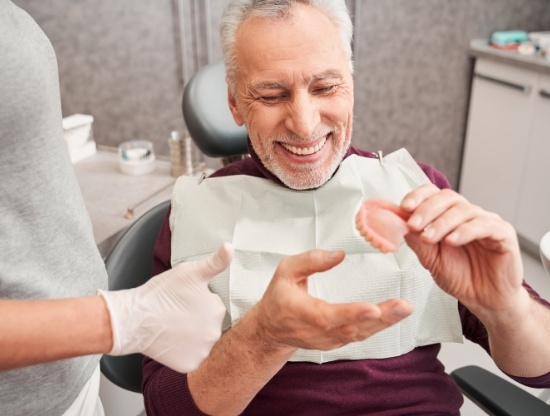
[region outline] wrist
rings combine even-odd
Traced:
[[[107,304],[103,296],[99,294],[95,297],[95,303],[97,304],[97,308],[99,315],[99,320],[101,327],[101,335],[99,338],[101,345],[101,352],[104,354],[109,354],[113,350],[114,342],[114,337],[111,318]]]
[[[114,355],[123,355],[138,352],[135,348],[130,351],[123,341],[125,337],[122,331],[132,331],[132,326],[136,321],[125,319],[129,312],[127,305],[120,299],[126,290],[116,291],[108,291],[98,290],[98,296],[101,300],[103,309],[107,319],[106,319],[108,338],[109,349],[105,354]]]
[[[261,312],[260,308],[257,303],[239,322],[237,326],[242,326],[241,335],[244,342],[260,352],[260,359],[267,356],[275,358],[278,357],[283,358],[286,362],[299,348],[286,344],[273,336],[269,330],[269,324]]]
[[[502,328],[507,328],[525,324],[525,317],[529,315],[534,301],[525,288],[521,287],[514,296],[511,296],[506,302],[502,302],[496,305],[485,306],[478,303],[470,305],[464,304],[484,325],[488,329],[493,328],[497,329]]]

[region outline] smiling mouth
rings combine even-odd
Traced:
[[[307,147],[298,147],[284,143],[280,143],[285,149],[291,153],[296,155],[305,156],[313,154],[321,150],[324,146],[327,140],[326,136],[315,146]]]

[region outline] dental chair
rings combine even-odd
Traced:
[[[149,210],[135,221],[121,236],[105,259],[105,263],[109,282],[108,286],[110,290],[130,289],[141,285],[152,277],[153,251],[157,236],[171,201],[166,201]],[[121,388],[141,394],[142,368],[143,354],[132,354],[124,356],[115,356],[103,355],[100,361],[100,368],[105,377]]]
[[[191,137],[199,149],[207,156],[217,158],[221,157],[224,165],[236,160],[242,159],[247,153],[247,132],[245,127],[236,124],[229,109],[227,98],[227,85],[225,81],[225,71],[223,61],[202,67],[193,75],[185,86],[182,103],[182,111],[187,128]]]
[[[453,371],[451,375],[459,386],[463,394],[475,403],[489,415],[500,416],[537,416],[550,415],[550,390],[543,390],[537,398],[531,394],[491,372],[476,366],[466,366]],[[545,269],[550,275],[550,231],[542,237],[540,244],[540,256]]]
[[[245,128],[237,125],[233,119],[227,103],[227,87],[223,62],[204,66],[196,72],[186,85],[183,96],[182,105],[183,114],[189,133],[199,149],[209,157],[221,157],[224,164],[243,158],[247,153],[247,133]],[[153,250],[156,239],[170,202],[166,201],[153,208],[135,221],[121,236],[105,259],[106,268],[109,279],[109,290],[116,290],[134,288],[144,283],[151,277],[153,260]],[[100,367],[105,377],[118,386],[129,391],[140,393],[142,377],[142,353],[118,357],[105,355],[101,358]]]

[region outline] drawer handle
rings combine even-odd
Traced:
[[[525,94],[529,94],[531,90],[531,86],[518,84],[503,80],[482,74],[475,72],[475,77],[483,79],[494,83],[515,89],[524,92]]]
[[[550,99],[550,92],[544,90],[540,90],[539,93],[540,96],[547,99]]]

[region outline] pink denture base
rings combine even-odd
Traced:
[[[356,227],[362,236],[373,246],[385,253],[397,251],[404,237],[410,231],[406,222],[410,215],[402,210],[399,206],[387,201],[379,199],[368,199],[361,207],[356,215]]]

